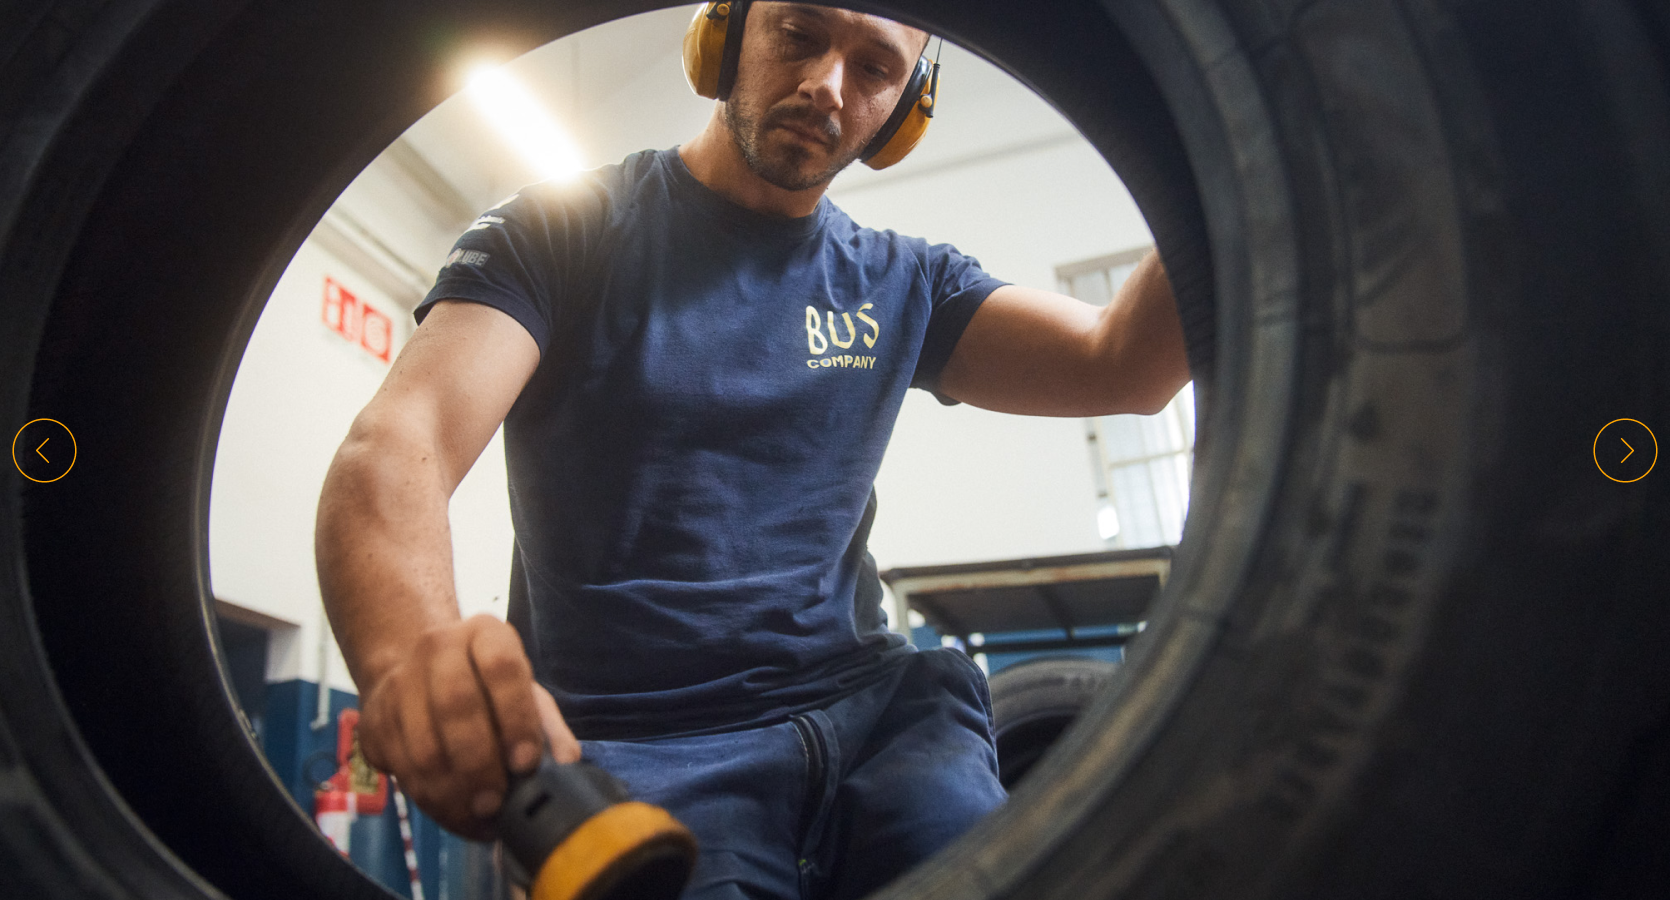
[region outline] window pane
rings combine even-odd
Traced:
[[[1121,462],[1138,458],[1144,455],[1140,426],[1134,421],[1135,417],[1125,416],[1107,416],[1098,420],[1099,429],[1103,442],[1103,452],[1109,465],[1115,465]]]
[[[1159,524],[1165,543],[1175,544],[1180,538],[1187,507],[1187,472],[1182,454],[1151,461],[1148,468],[1158,514]]]
[[[1100,270],[1073,277],[1069,292],[1078,299],[1097,306],[1106,306],[1111,296],[1106,270]]]
[[[1106,276],[1109,287],[1110,296],[1115,295],[1137,266],[1134,262],[1106,270]]]
[[[1155,487],[1147,463],[1114,468],[1110,474],[1110,486],[1120,521],[1119,545],[1126,547],[1153,547],[1167,543],[1155,500]]]

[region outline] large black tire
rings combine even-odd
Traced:
[[[1166,590],[1119,683],[996,815],[884,894],[895,897],[1642,897],[1670,895],[1670,670],[1657,647],[1670,629],[1670,472],[1625,485],[1601,478],[1590,458],[1593,433],[1614,417],[1670,422],[1670,133],[1664,8],[1643,0],[1121,0],[1063,0],[1051,6],[900,0],[886,3],[1001,62],[1057,104],[1117,167],[1148,217],[1179,294],[1205,401],[1192,516]],[[65,0],[0,7],[0,406],[9,424],[47,415],[72,425],[82,452],[70,479],[38,486],[5,469],[0,512],[0,895],[25,897],[368,897],[382,894],[316,840],[240,728],[212,654],[205,541],[212,451],[232,372],[264,298],[294,247],[356,170],[443,94],[452,51],[483,38],[529,45],[655,4],[628,0],[339,3],[322,0]]]

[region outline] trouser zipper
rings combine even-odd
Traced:
[[[822,802],[826,778],[827,747],[820,731],[810,719],[802,714],[791,718],[800,735],[806,749],[808,762],[806,775],[807,781],[806,798],[800,822],[799,832],[804,840]]]

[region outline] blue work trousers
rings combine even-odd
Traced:
[[[991,706],[984,675],[966,655],[952,649],[931,649],[902,656],[879,682],[827,706],[774,725],[724,733],[630,741],[582,741],[583,757],[617,776],[637,798],[666,808],[695,832],[701,854],[684,900],[852,900],[866,895],[952,841],[1006,798],[999,780],[991,727]]]

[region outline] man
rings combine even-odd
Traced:
[[[485,839],[510,771],[531,769],[543,747],[566,763],[584,755],[690,824],[704,848],[689,897],[861,896],[933,852],[1000,801],[984,678],[955,650],[914,651],[884,629],[876,570],[864,547],[875,505],[871,485],[907,385],[1000,412],[1069,416],[1157,412],[1188,379],[1181,332],[1165,275],[1151,255],[1107,309],[994,280],[953,248],[857,227],[822,197],[832,177],[859,156],[893,111],[927,39],[921,31],[873,16],[813,6],[760,2],[748,12],[733,87],[697,138],[672,151],[641,153],[568,184],[531,187],[476,222],[418,312],[422,324],[343,444],[326,480],[317,528],[320,580],[332,622],[362,697],[362,745],[373,764],[396,775],[421,807],[453,832]],[[446,502],[503,420],[513,509],[530,611],[524,635],[487,616],[460,621],[453,590]]]

